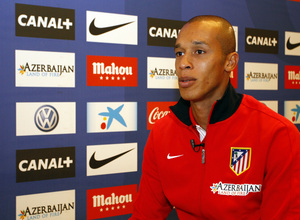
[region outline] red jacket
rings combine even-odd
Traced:
[[[194,139],[196,145],[200,144],[199,136],[189,112],[190,107],[188,102],[182,99],[175,106],[171,107],[172,113],[157,122],[151,131],[144,151],[144,155],[141,180],[133,214],[131,219],[154,220],[165,219],[175,206],[179,219],[183,220],[204,219],[244,219],[254,220],[259,219],[295,220],[300,219],[300,134],[298,130],[292,123],[282,116],[274,112],[250,96],[237,94],[230,84],[222,99],[215,103],[210,118],[206,136],[204,140],[205,146],[200,146],[199,152],[195,152],[191,145],[190,140]],[[205,150],[205,161],[202,161],[202,149]]]

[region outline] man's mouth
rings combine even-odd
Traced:
[[[188,78],[184,77],[186,78],[180,78],[179,81],[179,87],[183,88],[187,88],[191,86],[191,85],[197,80],[193,78]]]

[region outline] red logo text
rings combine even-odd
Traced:
[[[170,113],[169,105],[170,106],[174,105],[178,102],[148,102],[147,105],[147,119],[148,117],[147,124],[147,129],[150,130],[151,130],[153,125],[154,125],[157,120],[162,118],[165,116]]]
[[[137,58],[123,57],[94,56],[88,55],[87,58],[87,86],[109,86],[132,87],[137,87]]]

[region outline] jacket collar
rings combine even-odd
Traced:
[[[220,100],[217,100],[213,108],[210,119],[209,124],[212,124],[225,120],[235,113],[239,106],[242,100],[243,96],[242,94],[236,93],[235,89],[233,87],[230,82],[229,83],[225,92],[223,96]],[[181,97],[175,106],[170,106],[171,111],[173,112],[178,119],[188,126],[192,125],[192,122],[189,113],[190,106],[190,102],[186,100],[185,100]]]

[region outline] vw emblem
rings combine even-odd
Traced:
[[[48,132],[53,130],[57,125],[59,120],[59,116],[57,111],[53,106],[47,105],[43,105],[36,111],[34,119],[35,121],[35,123],[38,129],[44,132]]]

